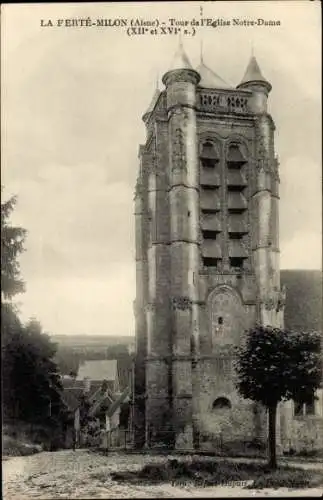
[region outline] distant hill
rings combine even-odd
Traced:
[[[322,323],[323,319],[322,314],[323,305],[322,286],[322,271],[318,270],[281,270],[281,284],[286,286],[285,327],[289,329],[294,329],[302,331],[315,330],[322,331]],[[51,337],[58,345],[59,352],[68,351],[81,356],[84,359],[103,359],[110,358],[116,347],[119,346],[119,351],[125,351],[125,348],[131,352],[134,352],[135,340],[135,336],[97,335],[91,335],[81,334],[79,335],[52,335]]]
[[[82,352],[84,351],[93,350],[98,351],[96,350],[106,349],[111,346],[122,345],[132,347],[135,343],[135,337],[131,336],[124,336],[102,335],[90,335],[83,334],[79,335],[52,335],[51,337],[53,341],[57,343],[59,347],[72,348],[75,352],[78,351]]]
[[[64,375],[68,375],[72,372],[77,374],[80,364],[87,360],[122,359],[130,359],[134,351],[135,343],[135,338],[131,336],[122,336],[94,335],[96,336],[82,334],[84,335],[52,335],[51,338],[57,345],[57,351],[55,356],[55,360],[58,366],[60,373]]]

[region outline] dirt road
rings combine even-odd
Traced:
[[[172,485],[167,483],[150,486],[137,486],[117,483],[110,478],[110,473],[114,471],[139,469],[146,463],[157,463],[165,461],[165,457],[156,456],[113,454],[106,456],[89,452],[85,450],[66,450],[55,452],[44,452],[26,457],[15,457],[3,462],[3,494],[5,500],[16,500],[60,498],[72,499],[83,498],[151,498],[198,497],[232,497],[283,496],[322,496],[322,489],[294,490],[281,489],[273,490],[247,490],[240,487],[221,486],[202,488],[197,488],[190,484]]]

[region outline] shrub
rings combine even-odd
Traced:
[[[41,447],[33,444],[27,443],[22,442],[10,436],[4,435],[2,442],[2,451],[3,455],[6,455],[10,457],[21,456],[26,456],[31,455],[37,453],[41,451]]]
[[[291,469],[287,470],[281,469],[277,469],[276,471],[271,473],[265,474],[256,478],[253,483],[252,488],[279,488],[283,487],[290,488],[305,488],[311,486],[311,476],[308,471]]]
[[[212,486],[239,481],[248,481],[252,480],[253,484],[247,488],[278,488],[282,487],[293,488],[302,488],[320,485],[322,481],[321,475],[316,471],[306,470],[284,466],[272,471],[268,465],[261,465],[258,463],[240,463],[227,461],[207,460],[179,461],[175,459],[171,459],[164,463],[154,464],[147,464],[140,471],[132,472],[128,471],[112,473],[111,478],[118,481],[125,481],[138,484],[149,483],[182,481],[186,479],[191,481],[198,486]]]

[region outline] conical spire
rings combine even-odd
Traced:
[[[196,70],[200,75],[201,79],[199,85],[202,87],[206,88],[229,89],[233,88],[218,75],[214,72],[207,66],[205,64],[203,60],[202,53],[201,55],[201,60],[200,64]]]
[[[171,65],[167,72],[163,76],[162,81],[166,87],[172,82],[176,81],[179,76],[182,81],[190,82],[196,84],[199,82],[200,78],[199,74],[194,70],[190,62],[188,57],[185,52],[181,38],[179,38],[179,44]]]
[[[179,41],[179,45],[174,57],[171,65],[168,71],[170,71],[180,69],[193,69],[188,57],[185,52],[181,38]]]
[[[260,82],[264,83],[267,87],[271,88],[271,86],[269,82],[265,79],[261,72],[260,68],[256,59],[254,55],[252,54],[251,58],[248,65],[245,73],[242,79],[242,80],[238,86],[239,87],[248,83],[255,82]]]

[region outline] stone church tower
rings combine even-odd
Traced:
[[[241,83],[234,89],[206,66],[203,60],[197,69],[193,69],[181,43],[170,69],[163,77],[164,90],[156,92],[150,107],[143,117],[147,132],[147,141],[139,150],[140,165],[135,194],[136,244],[136,354],[134,411],[135,441],[137,446],[153,446],[163,442],[178,449],[207,448],[220,438],[227,442],[258,438],[263,435],[263,424],[260,411],[254,404],[240,398],[234,384],[233,349],[242,340],[245,330],[257,324],[283,326],[283,294],[280,287],[278,222],[279,192],[278,162],[274,150],[274,122],[267,110],[267,99],[272,86],[262,75],[255,57],[251,59]]]

